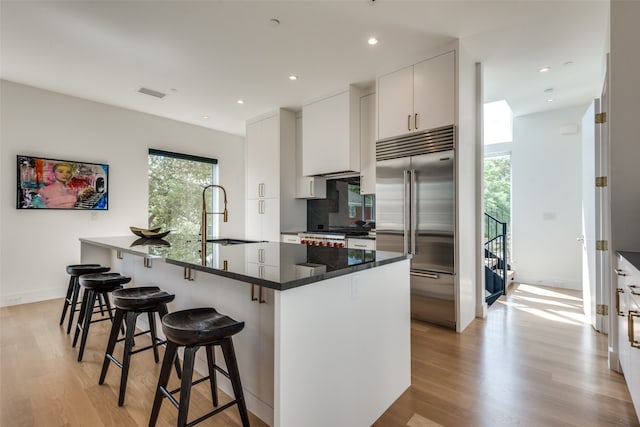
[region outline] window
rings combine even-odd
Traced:
[[[375,204],[375,195],[360,195],[360,186],[359,181],[356,182],[349,182],[348,187],[349,220],[348,224],[354,224],[358,221],[373,221],[375,218],[374,208]]]
[[[512,111],[505,100],[493,102],[484,104],[484,144],[492,144],[508,142],[512,142],[512,126],[513,118]]]
[[[149,226],[170,230],[176,233],[187,235],[196,235],[200,232],[202,209],[202,196],[203,188],[210,184],[216,184],[218,179],[217,160],[208,158],[158,150],[149,149]],[[212,211],[211,206],[217,206],[218,193],[214,191],[207,191],[207,210]],[[217,215],[213,215],[214,218],[208,217],[209,235],[217,235],[218,225]]]

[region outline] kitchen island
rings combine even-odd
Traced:
[[[248,409],[270,425],[283,427],[316,426],[354,427],[371,425],[410,385],[410,331],[409,258],[398,253],[266,242],[242,244],[202,243],[175,235],[163,241],[143,240],[132,237],[81,238],[81,261],[96,262],[111,266],[113,270],[132,277],[132,286],[156,285],[176,295],[168,311],[208,306],[245,323],[245,329],[233,338]],[[226,378],[219,376],[219,386],[230,395],[231,388]],[[206,373],[205,355],[200,355],[195,368]]]

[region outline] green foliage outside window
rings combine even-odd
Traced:
[[[202,190],[206,185],[214,183],[215,165],[210,163],[150,154],[149,159],[149,226],[172,230],[173,232],[188,235],[196,235],[200,232],[202,204]]]
[[[509,156],[497,157],[486,158],[484,164],[484,190],[485,212],[493,216],[500,221],[510,223],[510,215],[511,173],[510,155]]]

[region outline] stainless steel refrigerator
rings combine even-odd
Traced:
[[[377,166],[376,201],[376,249],[412,254],[411,267],[411,314],[413,318],[454,328],[456,321],[454,289],[455,277],[455,182],[454,131],[453,126],[421,134],[377,142],[376,147]]]

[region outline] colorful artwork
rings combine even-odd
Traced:
[[[25,156],[17,155],[17,209],[75,209],[108,210],[108,165]]]

